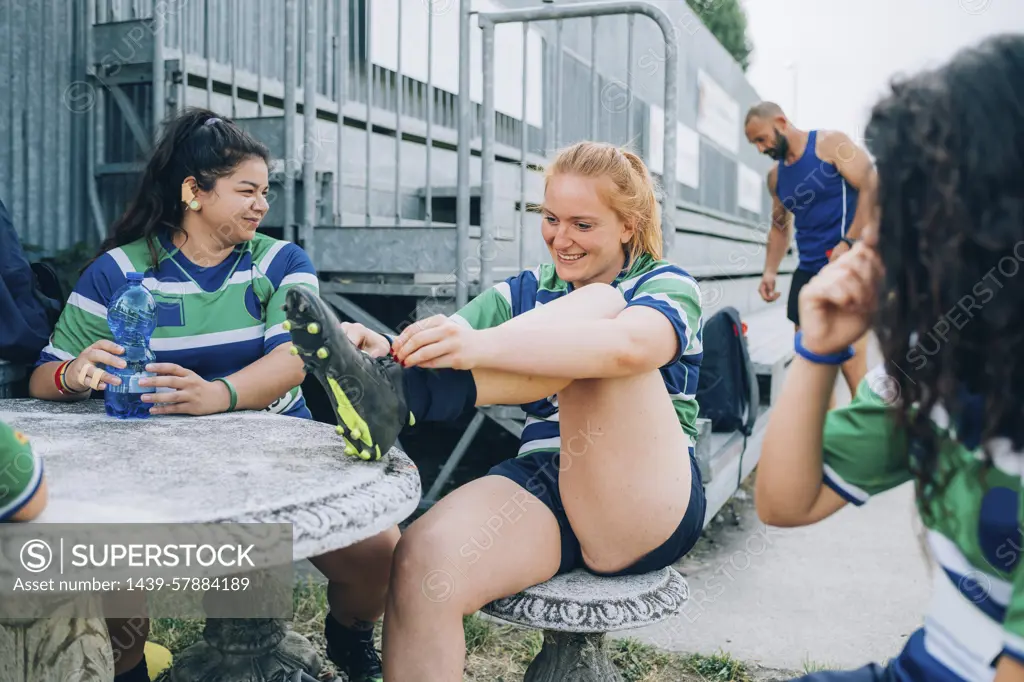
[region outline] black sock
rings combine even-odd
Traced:
[[[144,655],[139,664],[132,669],[115,676],[114,682],[149,682],[150,678],[146,660]]]
[[[325,639],[337,648],[344,650],[349,648],[353,642],[365,642],[372,643],[373,639],[373,624],[369,624],[368,628],[363,628],[347,627],[339,623],[329,611],[325,619]]]
[[[477,397],[476,385],[471,371],[450,369],[429,369],[414,367],[403,371],[403,384],[406,401],[410,410],[417,421],[453,421],[475,405]]]

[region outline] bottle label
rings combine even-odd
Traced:
[[[152,386],[140,386],[138,382],[141,378],[155,376],[151,373],[146,372],[132,375],[129,384],[129,392],[134,393],[154,393],[156,389]]]

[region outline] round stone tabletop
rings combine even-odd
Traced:
[[[343,443],[330,424],[254,411],[204,416],[156,416],[143,420],[120,420],[106,416],[102,400],[92,399],[74,403],[0,399],[0,420],[29,436],[34,452],[43,459],[50,495],[48,507],[36,521],[50,523],[293,523],[293,560],[300,560],[354,544],[402,521],[414,513],[422,492],[418,468],[396,447],[378,462],[367,462],[343,455]]]

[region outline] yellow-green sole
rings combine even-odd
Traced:
[[[380,448],[373,443],[368,425],[355,409],[346,395],[334,378],[328,376],[327,380],[336,401],[338,415],[348,430],[350,435],[357,431],[359,436],[358,441],[369,447],[374,447],[376,454],[376,460],[381,458]],[[372,455],[364,448],[358,455],[363,459],[368,460]]]

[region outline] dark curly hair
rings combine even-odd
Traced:
[[[185,208],[181,200],[181,185],[186,177],[194,176],[199,187],[206,192],[213,188],[218,178],[229,175],[244,161],[251,158],[259,158],[270,164],[270,153],[266,146],[232,121],[204,108],[192,107],[174,114],[166,123],[159,141],[150,155],[133,197],[123,214],[117,219],[93,260],[112,249],[145,237],[148,243],[153,266],[159,261],[154,239],[161,234],[169,236],[176,232],[183,232],[181,225]]]
[[[995,437],[1010,438],[1016,451],[1024,446],[1024,274],[1016,278],[1024,262],[1024,84],[1024,36],[997,36],[959,53],[945,66],[893,84],[890,93],[874,107],[865,135],[878,170],[879,251],[887,273],[876,327],[890,378],[898,383],[901,408],[895,416],[911,447],[911,464],[926,520],[937,512],[930,501],[938,497],[953,472],[940,470],[939,452],[950,437],[936,429],[931,417],[937,405],[945,410],[959,442],[973,449]],[[984,459],[991,466],[991,454],[986,448]]]

